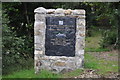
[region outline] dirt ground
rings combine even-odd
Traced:
[[[90,54],[94,56],[98,59],[102,59],[110,61],[110,60],[114,61],[118,61],[118,51],[116,50],[112,50],[114,51],[102,52],[87,52]]]

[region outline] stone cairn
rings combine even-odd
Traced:
[[[61,72],[83,68],[84,59],[84,55],[85,39],[85,10],[79,9],[79,10],[77,9],[73,10],[69,9],[65,10],[61,8],[55,9],[46,9],[42,7],[39,7],[34,10],[35,15],[34,30],[34,46],[35,48],[34,53],[35,57],[34,55],[34,60],[35,62],[34,63],[35,73],[38,73],[41,69],[50,70],[54,72]],[[76,34],[75,49],[75,57],[59,56],[46,56],[45,53],[45,40],[46,24],[46,17],[58,17],[56,16],[60,17],[61,16],[65,17],[63,16],[69,16],[76,17],[76,31],[75,36]],[[65,53],[68,54],[70,53]]]

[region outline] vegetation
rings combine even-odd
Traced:
[[[108,3],[110,2],[105,3],[101,3],[95,2],[96,3],[86,2],[77,2],[65,3],[67,2],[56,3],[50,2],[52,3],[44,3],[46,2],[40,3],[32,3],[20,2],[14,3],[10,2],[12,3],[2,3],[2,16],[3,22],[2,20],[3,36],[2,44],[3,66],[3,75],[5,75],[12,74],[8,76],[9,77],[19,77],[21,74],[21,77],[31,77],[31,74],[33,77],[37,77],[40,75],[34,75],[33,72],[34,72],[32,68],[32,70],[26,70],[24,69],[29,69],[33,67],[34,49],[34,23],[34,9],[41,6],[47,8],[60,8],[69,9],[67,8],[76,9],[85,9],[86,11],[86,49],[85,47],[86,52],[90,51],[94,52],[105,51],[109,51],[117,48],[120,41],[118,41],[118,31],[117,31],[119,23],[118,21],[120,17],[120,3]],[[107,72],[108,70],[112,70],[116,71],[117,67],[114,68],[109,66],[110,65],[103,65],[103,68],[101,64],[102,64],[106,61],[98,60],[94,59],[90,60],[92,57],[88,54],[86,54],[87,57],[85,57],[90,61],[85,63],[86,68],[100,69],[102,72],[99,73]],[[43,75],[40,76],[43,77],[54,77],[59,76],[55,74],[52,74],[46,71],[42,71]],[[77,73],[77,71],[75,71],[75,74],[79,74],[79,69]],[[73,75],[71,72],[69,75],[67,73],[68,76]],[[114,62],[110,62],[110,64],[116,63]],[[26,75],[22,74],[24,73],[28,74]],[[99,65],[98,62],[100,62],[101,63]],[[19,71],[21,72],[16,72],[14,71]],[[103,69],[106,68],[106,70]]]
[[[107,73],[111,71],[112,72],[118,72],[118,62],[116,61],[107,61],[103,59],[98,59],[91,55],[92,54],[87,54],[86,52],[85,57],[85,65],[84,63],[85,68],[91,69],[98,70],[98,73],[104,75],[108,75],[105,73]],[[116,65],[117,66],[112,66],[112,65]]]
[[[98,74],[105,75],[107,75],[108,72],[118,72],[118,62],[114,61],[109,61],[109,60],[107,61],[102,59],[98,59],[91,55],[92,54],[85,53],[85,62],[84,67],[86,68],[82,69],[78,69],[74,71],[69,72],[60,74],[55,74],[49,71],[43,70],[42,69],[41,73],[37,74],[38,75],[34,74],[34,69],[22,70],[18,72],[13,72],[15,73],[5,76],[2,77],[4,78],[72,78],[76,76],[78,76],[83,73],[84,70],[87,69],[91,69],[96,70]],[[112,56],[114,55],[110,55],[108,56]]]

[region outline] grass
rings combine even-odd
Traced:
[[[41,73],[37,74],[34,73],[34,69],[29,69],[31,70],[22,70],[18,72],[13,72],[15,73],[5,76],[2,77],[5,78],[58,78],[61,77],[57,74],[55,74],[49,71],[43,70],[42,69]]]
[[[112,53],[110,53],[109,56],[116,56],[116,54]]]
[[[88,52],[97,52],[110,51],[110,49],[102,48],[101,49],[100,42],[100,41],[102,37],[101,33],[103,32],[101,31],[96,31],[98,30],[94,31],[96,30],[92,31],[92,36],[90,37],[86,37],[85,42],[85,51]]]
[[[15,73],[5,76],[2,77],[5,78],[71,78],[77,76],[78,76],[82,73],[83,73],[84,70],[82,69],[77,69],[73,71],[62,74],[55,74],[51,72],[46,70],[42,70],[41,73],[37,74],[37,76],[34,72],[34,69],[29,69],[31,70],[22,70],[18,72],[13,72]],[[118,72],[118,62],[116,61],[107,61],[103,59],[98,59],[91,55],[92,54],[85,53],[85,58],[84,69],[90,69],[97,70],[97,73],[100,74],[105,75],[109,73],[110,72]]]
[[[75,76],[79,76],[83,71],[82,69],[77,69],[68,73],[62,74],[61,77],[66,78],[70,78]]]
[[[22,70],[18,72],[16,72],[10,75],[4,76],[2,77],[5,78],[65,78],[72,77],[80,75],[81,72],[82,74],[82,70],[81,69],[77,69],[73,71],[67,73],[61,74],[55,74],[51,72],[46,70],[42,70],[39,74],[35,74],[34,71],[34,69],[29,69],[31,70]]]
[[[85,51],[88,52],[99,52],[110,51],[110,49],[102,48],[85,48]]]
[[[85,68],[98,70],[98,73],[104,75],[105,75],[110,72],[118,72],[118,62],[116,61],[109,61],[101,59],[98,59],[91,55],[86,53],[85,56],[85,65],[84,63]]]

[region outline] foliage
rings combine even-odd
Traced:
[[[7,3],[2,3],[3,13],[3,54],[3,70],[4,74],[7,74],[9,72],[7,71],[11,72],[17,70],[22,69],[23,65],[27,67],[30,66],[30,61],[33,65],[32,60],[34,56],[33,54],[34,52],[33,48],[34,46],[34,9],[41,6],[47,8],[47,9],[52,8],[60,8],[69,9],[67,8],[76,9],[85,9],[86,11],[86,21],[87,31],[89,34],[89,35],[93,36],[94,33],[95,35],[93,28],[98,28],[94,31],[98,31],[102,28],[106,30],[109,30],[110,28],[110,31],[105,32],[101,41],[101,46],[104,47],[108,47],[108,46],[116,44],[117,41],[116,36],[117,38],[116,30],[112,31],[113,29],[117,29],[118,25],[118,15],[120,10],[118,10],[119,5],[120,3],[104,3],[80,2],[69,2],[71,3],[64,2],[58,3],[60,2],[53,2],[49,3],[45,2],[35,3],[19,2],[15,3],[9,3],[5,2]],[[98,44],[97,39],[100,39],[98,38],[95,40],[97,43],[94,42],[92,45],[94,44],[98,47],[97,42]],[[20,67],[21,65],[21,68],[17,68],[17,66]],[[97,50],[94,51],[99,51],[96,47]],[[12,70],[13,68],[15,70]],[[90,44],[89,46],[91,46]]]
[[[18,37],[16,34],[16,32],[12,32],[10,28],[8,27],[9,19],[7,14],[3,14],[3,21],[2,25],[3,29],[3,35],[2,42],[3,40],[2,47],[3,50],[2,51],[3,58],[2,63],[3,61],[3,74],[13,73],[11,72],[16,71],[20,69],[26,68],[30,68],[33,62],[32,56],[29,55],[32,55],[28,53],[30,53],[32,49],[29,49],[29,45],[26,45],[30,42],[29,40],[27,41],[23,38],[25,37]]]
[[[104,47],[112,48],[116,48],[118,44],[118,36],[117,38],[118,34],[117,31],[111,30],[113,31],[110,30],[108,30],[104,32],[103,35],[103,36],[101,40],[101,44],[100,42],[101,47],[106,48]]]

